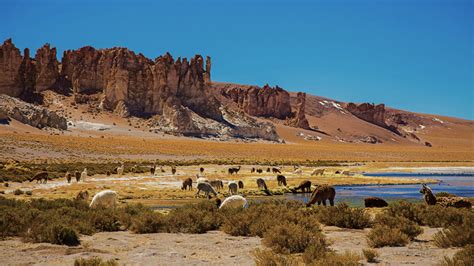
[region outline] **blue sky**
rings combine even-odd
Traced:
[[[17,1],[0,0],[2,11],[0,39],[12,38],[19,49],[29,47],[33,52],[44,43],[48,42],[58,48],[61,57],[62,51],[89,45],[99,48],[118,46],[126,47],[154,58],[168,51],[174,56],[191,56],[197,53],[212,56],[212,80],[261,85],[268,83],[293,91],[303,91],[344,101],[384,103],[395,108],[474,119],[473,93],[474,89],[473,65],[474,59],[473,45],[474,16],[473,1],[451,0],[396,0],[261,1],[220,1],[73,1],[69,0]]]

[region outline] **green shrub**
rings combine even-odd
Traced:
[[[375,225],[372,229],[367,236],[368,245],[374,248],[388,246],[403,246],[409,243],[409,238],[406,234],[402,233],[400,229],[381,225]]]
[[[377,215],[374,221],[375,224],[382,225],[393,228],[398,228],[403,233],[408,236],[409,239],[412,240],[417,236],[423,233],[423,229],[418,225],[415,222],[411,221],[404,217],[398,216],[391,216],[385,213],[382,213]]]
[[[372,249],[363,249],[362,252],[364,256],[365,257],[367,262],[372,263],[373,263],[377,262],[377,258],[379,255],[379,254],[376,250]]]
[[[461,250],[455,253],[455,254],[452,259],[447,257],[445,257],[443,262],[440,264],[443,266],[470,266],[474,265],[474,244],[473,244],[465,246],[462,250]]]
[[[324,235],[320,231],[310,230],[301,225],[290,223],[285,224],[276,225],[265,232],[263,240],[263,244],[270,248],[274,251],[278,253],[288,254],[293,253],[300,253],[304,251],[313,241],[325,244]]]
[[[79,258],[74,261],[74,266],[117,266],[119,265],[116,261],[112,259],[105,261],[98,257],[93,257],[91,258],[86,258],[88,259],[83,258]]]
[[[370,219],[369,215],[365,213],[364,209],[358,208],[350,208],[347,204],[343,203],[339,203],[338,205],[333,207],[319,208],[317,211],[317,216],[320,222],[324,224],[329,225],[345,228],[362,229],[370,226]]]

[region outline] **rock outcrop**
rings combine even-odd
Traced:
[[[67,122],[65,118],[58,115],[54,112],[50,111],[45,108],[32,104],[27,103],[20,100],[16,98],[5,95],[0,95],[0,113],[6,114],[11,118],[17,120],[21,122],[41,129],[47,127],[55,128],[64,130],[67,129]]]
[[[292,113],[292,114],[285,122],[285,124],[290,126],[297,127],[305,129],[310,129],[309,123],[307,119],[305,114],[305,110],[306,94],[298,91],[297,96],[296,111]]]
[[[221,93],[223,96],[232,100],[246,113],[253,116],[264,117],[272,117],[280,119],[285,119],[291,115],[290,95],[287,91],[277,86],[273,88],[267,84],[261,88],[257,86],[250,86],[246,88],[239,86],[233,86],[233,84],[227,84],[227,86],[221,86]]]
[[[355,116],[365,121],[376,125],[389,130],[399,135],[401,135],[396,126],[387,124],[386,121],[386,114],[385,105],[383,104],[376,105],[368,103],[357,104],[353,103],[348,103],[345,108],[348,111]]]
[[[241,112],[231,115],[222,108],[222,104],[211,91],[211,58],[197,55],[190,60],[180,58],[176,60],[168,53],[153,60],[124,48],[98,49],[89,46],[74,50],[65,51],[60,65],[56,58],[56,49],[47,44],[38,50],[34,59],[30,59],[29,50],[25,49],[23,58],[11,40],[7,40],[0,48],[0,93],[15,97],[20,97],[30,102],[38,92],[50,89],[60,92],[72,91],[76,103],[95,104],[97,109],[112,111],[123,117],[131,116],[148,117],[159,117],[160,128],[176,134],[195,135],[216,135],[223,134],[230,137],[261,138],[272,140],[278,139],[275,129],[251,119]],[[33,123],[39,127],[50,123],[41,119],[40,123]],[[275,105],[272,112],[276,112],[280,105]],[[56,127],[61,128],[60,122]]]

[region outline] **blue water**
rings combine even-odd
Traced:
[[[423,200],[423,195],[419,192],[421,185],[418,184],[414,185],[380,185],[336,186],[336,202],[345,202],[352,206],[362,206],[364,198],[372,196],[380,197],[389,202],[401,200],[405,200],[414,202]],[[440,173],[431,174],[425,173],[372,173],[364,175],[370,176],[405,178],[434,179],[441,181],[437,184],[428,184],[434,193],[442,192],[446,192],[463,197],[474,197],[474,173],[464,173],[460,174]],[[285,196],[289,199],[307,202],[311,196],[308,192],[303,194],[288,194]]]

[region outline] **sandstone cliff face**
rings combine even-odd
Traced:
[[[351,103],[347,103],[346,109],[355,116],[363,120],[376,125],[387,129],[399,135],[401,135],[396,126],[387,124],[386,119],[386,114],[385,105],[383,104],[376,105],[367,103],[357,104]]]
[[[305,112],[306,94],[301,92],[297,92],[297,98],[296,111],[286,120],[285,124],[289,125],[290,126],[297,127],[305,129],[310,129],[309,123],[306,117]]]
[[[246,113],[253,116],[266,117],[272,117],[280,119],[286,119],[291,113],[290,96],[288,92],[277,86],[274,89],[267,84],[263,87],[252,86],[245,88],[238,86],[225,86],[221,88],[221,93],[223,96],[232,100]]]
[[[270,141],[279,139],[273,128],[261,125],[255,121],[250,124],[244,114],[237,114],[238,119],[228,119],[229,115],[223,111],[220,101],[211,93],[211,60],[208,56],[205,62],[201,55],[197,55],[190,60],[180,58],[176,60],[168,53],[153,60],[125,48],[97,49],[89,46],[74,50],[64,51],[60,68],[56,57],[56,50],[47,44],[38,50],[34,60],[30,58],[29,50],[25,49],[25,54],[22,58],[19,50],[12,44],[11,40],[7,40],[0,48],[0,93],[29,100],[34,97],[34,93],[49,89],[64,92],[72,90],[77,103],[97,104],[97,108],[113,111],[119,115],[125,117],[130,115],[144,117],[158,116],[163,124],[162,128],[172,133],[193,135],[206,134],[224,134],[234,137],[247,137],[262,136]],[[254,127],[255,132],[250,132],[247,127]],[[274,132],[263,132],[269,130]]]

